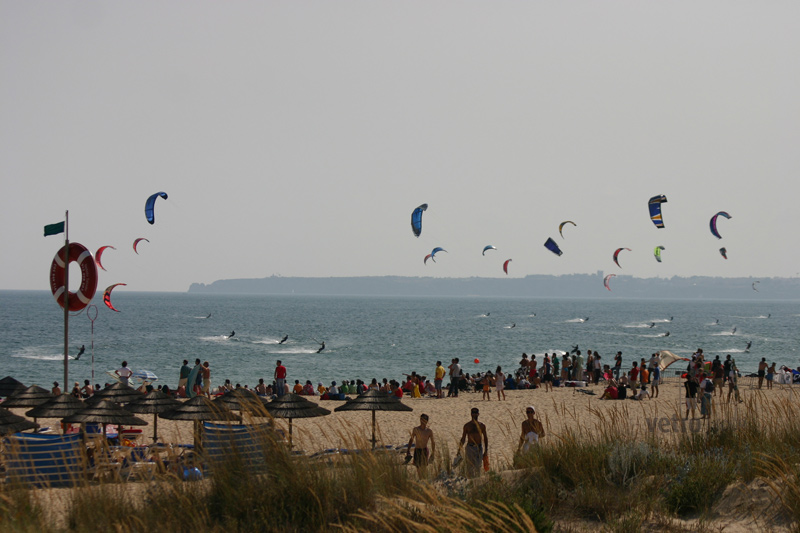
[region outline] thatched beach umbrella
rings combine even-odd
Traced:
[[[144,396],[144,394],[126,384],[120,382],[95,392],[90,399],[93,403],[99,399],[108,400],[120,404],[125,404],[131,402]]]
[[[203,396],[197,396],[185,402],[174,410],[163,413],[159,413],[158,416],[165,419],[190,421],[194,421],[194,437],[195,445],[197,446],[200,433],[200,422],[207,421],[241,421],[241,417],[233,413],[222,404],[216,404],[210,400]]]
[[[2,407],[6,408],[15,407],[13,408],[31,407],[35,407],[44,403],[54,397],[52,392],[36,385],[21,389],[14,394],[2,403]]]
[[[376,445],[376,411],[413,411],[412,408],[402,403],[399,398],[388,393],[381,392],[376,389],[371,389],[333,410],[337,412],[346,411],[372,411],[372,448],[374,449]]]
[[[265,406],[268,402],[253,391],[246,389],[233,389],[235,390],[229,391],[213,400],[213,404],[219,404],[232,411],[238,411],[240,412],[247,411],[254,415],[258,416],[264,414]]]
[[[104,400],[91,405],[72,415],[65,417],[62,421],[63,423],[76,424],[97,423],[102,425],[103,429],[103,435],[106,436],[106,424],[115,424],[119,426],[141,426],[148,425],[147,422],[135,416],[130,412],[124,409],[114,402],[108,400]]]
[[[21,382],[10,376],[6,376],[0,380],[0,397],[6,398],[11,396],[20,389],[24,389],[25,387]]]
[[[144,414],[154,414],[153,435],[153,440],[157,441],[158,414],[174,410],[183,405],[179,401],[167,395],[159,390],[154,390],[139,398],[131,402],[126,405],[126,410],[133,413]]]
[[[62,419],[83,410],[85,406],[83,402],[70,394],[65,393],[51,398],[34,408],[26,412],[26,416],[33,418],[35,423],[37,418],[55,418]]]
[[[289,445],[292,446],[292,420],[296,418],[306,418],[324,416],[331,414],[330,410],[320,407],[314,403],[299,395],[290,393],[265,404],[265,407],[271,416],[278,418],[287,418],[289,421]]]
[[[0,436],[11,434],[40,427],[39,425],[30,421],[23,417],[15,414],[6,409],[0,407]]]

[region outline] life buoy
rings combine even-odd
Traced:
[[[68,301],[68,310],[73,311],[79,311],[86,307],[91,301],[95,294],[98,281],[98,274],[96,264],[90,251],[80,243],[70,243],[67,257],[68,263],[77,262],[81,271],[81,283],[78,292],[69,292]],[[66,265],[64,261],[64,247],[62,247],[52,261],[50,272],[50,280],[51,290],[58,304],[63,308],[65,295],[68,292],[64,282]]]

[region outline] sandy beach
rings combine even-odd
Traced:
[[[486,424],[489,443],[490,463],[493,469],[502,470],[509,467],[518,443],[526,407],[533,404],[547,434],[542,443],[554,446],[567,430],[588,434],[609,429],[608,425],[625,423],[626,431],[640,432],[644,439],[647,432],[657,431],[660,437],[668,439],[677,432],[700,431],[704,428],[698,406],[696,422],[682,421],[685,414],[684,390],[681,382],[675,377],[660,386],[659,397],[647,400],[600,400],[603,390],[601,385],[583,388],[561,387],[548,392],[541,388],[533,390],[505,390],[506,401],[498,401],[496,391],[491,391],[491,400],[485,401],[481,392],[461,392],[457,398],[403,398],[403,402],[412,408],[413,412],[392,412],[380,411],[376,413],[378,445],[398,445],[407,443],[412,428],[419,424],[419,416],[424,413],[430,417],[429,427],[433,430],[437,448],[441,452],[456,453],[464,424],[469,421],[471,407],[480,408],[480,421]],[[372,413],[367,411],[334,412],[343,401],[320,401],[318,396],[306,398],[333,412],[328,416],[293,420],[293,447],[309,454],[332,448],[369,448],[372,428]],[[158,428],[159,442],[172,444],[191,443],[193,439],[193,423],[159,419]],[[743,377],[740,388],[741,397],[745,400],[752,395],[763,394],[766,399],[792,398],[795,394],[787,385],[777,385],[771,390],[755,388],[755,380]],[[714,403],[718,416],[734,416],[749,403],[725,402],[727,391],[726,387],[723,396],[714,396]],[[149,423],[136,440],[139,445],[152,443],[153,415],[138,415]],[[38,419],[42,427],[59,428],[59,421],[55,419]],[[288,421],[277,419],[278,426],[288,430]],[[11,409],[22,416],[27,409]]]

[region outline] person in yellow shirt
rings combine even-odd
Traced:
[[[446,373],[445,369],[442,365],[442,361],[437,361],[436,365],[435,374],[435,378],[434,382],[436,391],[436,398],[443,398],[442,387],[443,379]]]

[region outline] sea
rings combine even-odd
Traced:
[[[68,378],[70,382],[88,379],[101,384],[113,381],[109,374],[127,360],[130,369],[151,371],[161,383],[176,387],[183,359],[209,361],[213,387],[227,380],[253,387],[261,377],[270,382],[278,359],[287,369],[289,382],[311,380],[313,384],[344,380],[399,379],[413,371],[431,377],[437,360],[446,364],[458,356],[465,372],[476,373],[503,367],[505,371],[516,369],[523,353],[540,355],[575,348],[597,350],[609,365],[617,351],[622,351],[624,367],[663,348],[688,358],[699,347],[710,357],[731,355],[743,373],[754,372],[760,359],[796,368],[800,365],[800,301],[557,299],[465,297],[395,297],[157,293],[115,292],[115,313],[100,301],[69,317],[69,345]],[[27,385],[36,384],[48,388],[64,379],[64,314],[49,291],[0,291],[0,377],[11,376]],[[78,360],[74,358],[82,344],[86,351]]]

